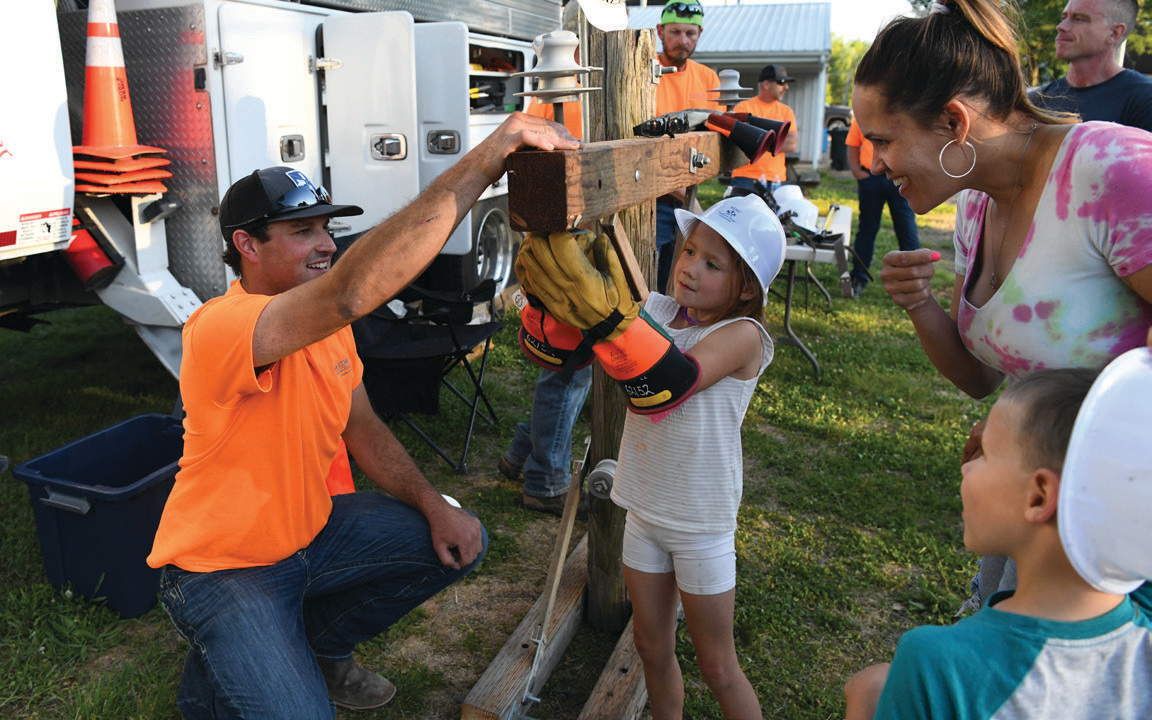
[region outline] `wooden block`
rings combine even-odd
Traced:
[[[639,717],[645,707],[647,696],[642,664],[635,647],[632,622],[630,619],[577,720],[633,720]]]
[[[603,229],[608,236],[619,258],[633,297],[638,302],[644,302],[650,294],[640,266],[628,237],[621,223],[617,221],[617,216],[613,216],[611,220],[603,224]]]
[[[524,704],[522,700],[537,648],[533,641],[546,598],[541,595],[465,699],[461,712],[462,720],[505,720],[513,710],[526,715],[532,703]],[[584,592],[587,581],[587,540],[586,536],[573,550],[564,565],[560,584],[546,635],[547,641],[538,664],[532,693],[539,695],[540,689],[555,668],[580,625],[584,608]]]
[[[721,172],[725,138],[711,130],[681,134],[673,138],[637,138],[590,143],[576,151],[553,151],[525,150],[512,153],[507,160],[510,217],[513,228],[520,231],[552,232],[577,227],[586,227],[598,220],[673,191],[697,184]],[[708,162],[693,169],[692,158],[708,158]]]

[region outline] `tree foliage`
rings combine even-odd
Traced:
[[[861,58],[871,44],[860,40],[847,41],[838,35],[833,35],[831,44],[826,95],[826,104],[839,104],[848,105],[851,101],[853,78],[856,68]]]
[[[1032,85],[1044,84],[1064,75],[1067,70],[1067,63],[1055,57],[1056,27],[1068,0],[1017,0],[1020,23],[1019,29],[1023,40],[1021,54],[1027,78]],[[1141,55],[1152,51],[1152,18],[1147,10],[1141,9],[1138,14],[1137,26],[1128,38],[1126,56]],[[908,0],[911,6],[917,10],[927,12],[933,0]]]

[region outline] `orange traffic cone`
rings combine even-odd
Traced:
[[[158,181],[142,181],[108,186],[104,186],[82,183],[77,183],[75,189],[77,193],[98,194],[138,194],[142,195],[155,194],[162,194],[168,191],[166,186]]]
[[[138,171],[119,173],[95,172],[75,172],[76,180],[106,186],[172,177],[172,173],[165,170],[155,169],[147,169]]]
[[[85,87],[85,101],[82,145],[74,147],[74,153],[101,158],[119,159],[147,153],[163,153],[165,149],[138,145],[126,75],[123,52],[113,0],[92,0],[89,5],[87,32]]]
[[[107,172],[128,172],[171,165],[171,161],[165,158],[155,157],[141,157],[139,158],[128,158],[110,161],[74,158],[74,167],[78,170],[93,170]]]

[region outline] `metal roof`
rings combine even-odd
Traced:
[[[722,6],[705,6],[705,30],[696,49],[697,54],[729,55],[735,53],[762,54],[823,54],[831,51],[831,2],[793,2],[774,4]],[[663,3],[656,5],[629,8],[629,28],[653,28],[658,24]]]

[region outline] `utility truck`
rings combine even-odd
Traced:
[[[35,323],[37,313],[59,307],[103,303],[120,313],[175,377],[179,371],[181,326],[201,303],[224,292],[234,277],[221,258],[223,247],[217,216],[220,197],[233,182],[260,167],[284,165],[296,168],[328,189],[335,201],[365,207],[364,216],[334,219],[330,227],[338,245],[345,244],[409,202],[428,183],[492,131],[511,111],[524,109],[531,81],[513,74],[532,69],[532,38],[561,27],[561,0],[116,0],[115,7],[137,137],[140,145],[163,148],[170,163],[164,191],[142,195],[78,191],[73,152],[83,135],[88,17],[84,0],[60,0],[54,11],[48,2],[27,3],[1,31],[10,91],[0,115],[0,328],[21,330]],[[519,238],[508,221],[506,184],[503,179],[487,190],[420,281],[431,289],[468,289],[488,277],[507,283]],[[97,257],[97,268],[79,257],[85,253]]]

